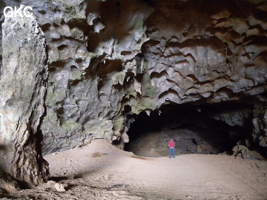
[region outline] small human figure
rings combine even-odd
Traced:
[[[171,139],[168,143],[169,148],[170,152],[170,153],[169,157],[172,158],[172,157],[175,158],[175,141],[174,143],[173,138],[171,138]]]

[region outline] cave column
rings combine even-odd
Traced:
[[[43,159],[41,149],[42,134],[40,129],[40,125],[45,112],[44,102],[46,91],[46,84],[48,76],[46,47],[44,34],[40,28],[34,15],[26,16],[22,14],[10,17],[6,17],[2,27],[3,67],[2,65],[0,80],[0,155],[1,159],[0,164],[1,169],[13,176],[23,187],[33,187],[41,183],[46,177],[48,173],[48,163]]]

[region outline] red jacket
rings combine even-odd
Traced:
[[[170,148],[174,148],[175,146],[175,145],[174,141],[170,141],[168,144],[168,145]]]

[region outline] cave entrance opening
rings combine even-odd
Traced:
[[[238,143],[245,142],[251,134],[253,127],[251,120],[252,110],[250,106],[237,102],[226,102],[228,103],[213,104],[191,105],[189,104],[185,105],[169,104],[161,106],[159,109],[148,113],[144,111],[137,115],[128,115],[127,119],[134,122],[130,124],[130,127],[127,133],[130,139],[129,143],[125,144],[125,150],[133,152],[135,155],[153,157],[168,156],[168,149],[167,144],[170,138],[174,138],[176,145],[176,155],[183,154],[195,154],[193,153],[208,154],[232,153],[232,148]]]

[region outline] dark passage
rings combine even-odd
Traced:
[[[130,142],[125,145],[125,150],[130,151],[141,156],[150,156],[154,157],[159,156],[168,156],[168,150],[167,143],[170,138],[174,138],[176,145],[176,154],[200,153],[205,154],[216,154],[224,152],[231,153],[232,149],[237,143],[244,144],[246,140],[250,140],[249,136],[253,128],[251,121],[251,109],[248,105],[232,102],[229,103],[196,105],[184,105],[170,104],[162,106],[159,110],[152,111],[149,117],[146,112],[143,112],[138,115],[129,115],[128,120],[134,118],[135,120],[131,125],[128,134],[130,138]]]

